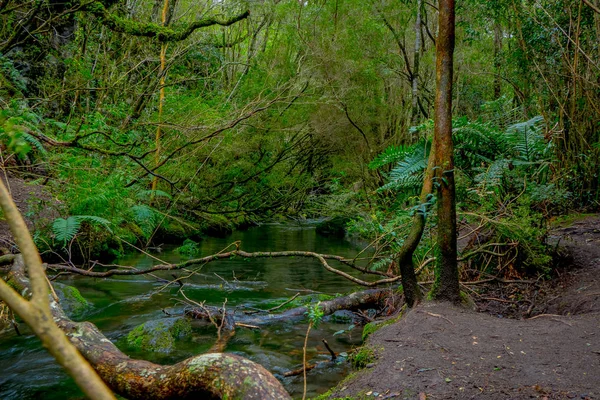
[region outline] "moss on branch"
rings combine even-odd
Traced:
[[[108,28],[114,31],[124,33],[135,36],[155,38],[160,42],[173,42],[180,41],[185,39],[198,29],[216,25],[227,26],[231,25],[246,18],[250,15],[248,9],[242,13],[229,18],[209,17],[181,26],[173,27],[168,27],[153,23],[147,23],[137,22],[130,19],[121,17],[110,12],[106,8],[101,2],[96,1],[82,8],[82,10],[90,13],[99,19]]]

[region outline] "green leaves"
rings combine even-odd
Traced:
[[[112,233],[110,226],[110,221],[96,216],[71,216],[66,219],[60,218],[55,219],[52,225],[52,229],[56,240],[63,243],[63,245],[70,241],[78,234],[81,227],[81,223],[85,221],[98,223],[104,226],[108,231]]]
[[[507,135],[514,149],[517,153],[518,158],[523,161],[530,162],[536,161],[544,152],[546,145],[543,136],[541,132],[542,128],[543,117],[539,116],[536,116],[527,121],[511,125],[507,130]]]
[[[306,314],[309,318],[309,322],[317,329],[319,325],[322,321],[324,314],[324,313],[320,306],[320,302],[317,302],[316,304],[309,306],[306,312]]]
[[[389,172],[389,182],[378,189],[378,191],[391,190],[414,189],[419,187],[422,183],[423,179],[423,173],[427,165],[431,144],[426,141],[422,141],[408,149],[397,163],[395,167]]]

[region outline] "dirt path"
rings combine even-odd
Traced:
[[[410,311],[397,323],[381,328],[370,337],[367,343],[379,357],[372,366],[361,371],[352,379],[340,385],[333,397],[351,396],[358,399],[530,399],[600,399],[600,218],[596,216],[579,221],[571,226],[554,231],[554,239],[560,241],[572,255],[573,267],[567,268],[560,278],[550,283],[543,288],[530,319],[522,320],[507,319],[472,311],[446,304],[426,303]]]

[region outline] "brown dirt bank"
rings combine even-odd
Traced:
[[[521,320],[502,318],[442,303],[425,303],[407,312],[400,321],[382,328],[371,335],[366,344],[376,352],[378,359],[371,368],[366,368],[338,386],[331,398],[382,399],[571,399],[600,399],[600,217],[594,216],[579,221],[566,228],[557,229],[553,235],[570,254],[571,264],[565,266],[559,278],[544,285],[536,302],[533,317]]]

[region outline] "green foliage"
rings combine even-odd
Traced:
[[[196,256],[199,252],[200,250],[199,243],[196,242],[190,239],[186,239],[183,243],[183,245],[174,250],[178,253],[185,256],[190,257]]]
[[[518,160],[525,162],[533,162],[537,161],[547,153],[546,151],[548,147],[544,142],[544,138],[542,134],[543,120],[542,116],[536,116],[527,121],[511,125],[507,130],[507,135],[510,143],[516,154]]]
[[[374,362],[377,358],[375,352],[371,347],[367,346],[362,346],[357,350],[350,354],[350,360],[352,367],[358,370],[365,368],[370,364]]]
[[[143,234],[144,238],[149,238],[154,232],[157,226],[161,219],[161,214],[157,212],[154,208],[144,204],[138,204],[131,207],[130,210],[133,216],[133,219],[140,228]]]
[[[306,314],[308,318],[310,323],[317,329],[322,321],[324,314],[319,301],[315,304],[308,306],[307,305],[307,309]]]
[[[110,232],[111,232],[109,221],[103,218],[94,216],[77,215],[79,216],[70,216],[66,219],[60,218],[55,219],[52,225],[52,230],[57,241],[62,242],[63,246],[74,238],[79,233],[82,222],[93,222],[101,225]]]
[[[423,141],[413,146],[403,154],[389,174],[389,181],[379,189],[379,191],[390,190],[400,191],[405,190],[416,190],[422,185],[423,177],[423,173],[427,165],[429,154],[431,147],[431,143]]]

